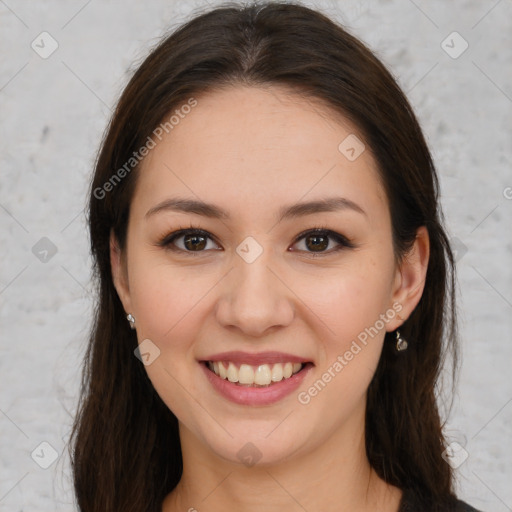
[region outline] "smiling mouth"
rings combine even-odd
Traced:
[[[269,387],[282,381],[289,379],[306,368],[313,365],[309,362],[301,363],[292,363],[292,362],[257,365],[243,364],[239,364],[229,361],[202,361],[207,368],[221,378],[239,386],[250,387]]]

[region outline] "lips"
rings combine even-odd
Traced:
[[[294,363],[288,362],[283,365],[282,363],[274,363],[273,365],[265,364],[254,366],[243,363],[239,366],[230,361],[218,361],[213,362],[209,361],[208,364],[209,369],[222,378],[241,385],[260,386],[267,386],[285,379],[289,378],[300,371],[303,365],[300,363]]]
[[[314,364],[306,358],[282,352],[263,352],[255,354],[238,351],[234,351],[210,355],[200,362],[208,380],[219,394],[233,402],[244,405],[268,405],[276,402],[288,395],[298,387]]]
[[[204,362],[208,362],[231,361],[239,366],[242,364],[246,364],[254,366],[259,366],[265,364],[272,364],[279,363],[284,364],[288,362],[295,363],[304,363],[312,362],[305,358],[288,353],[278,352],[272,352],[250,353],[239,351],[231,351],[211,355],[201,359]]]

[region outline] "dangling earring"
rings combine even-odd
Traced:
[[[127,315],[127,319],[130,324],[130,327],[133,331],[135,328],[135,319],[131,313]]]
[[[408,343],[405,339],[401,337],[400,332],[398,329],[396,332],[396,350],[399,352],[404,351],[408,348]]]

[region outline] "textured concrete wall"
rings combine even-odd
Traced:
[[[86,191],[96,149],[116,99],[135,66],[164,32],[178,25],[193,11],[207,4],[158,0],[41,2],[6,0],[0,2],[0,291],[1,353],[0,424],[0,510],[74,511],[65,446],[77,397],[78,373],[92,308],[88,246],[83,210]],[[463,367],[454,407],[445,430],[451,440],[464,448],[469,457],[457,467],[461,497],[484,511],[501,512],[512,510],[512,452],[510,426],[512,418],[511,339],[512,317],[512,180],[511,164],[512,92],[512,1],[506,0],[441,2],[435,1],[380,0],[307,3],[342,21],[353,33],[368,43],[391,69],[415,108],[432,150],[441,178],[443,203],[449,230],[458,250]],[[458,454],[453,463],[463,461]]]

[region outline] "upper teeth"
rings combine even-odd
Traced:
[[[209,368],[222,378],[234,383],[238,383],[246,385],[260,385],[264,386],[291,377],[291,375],[297,373],[302,367],[302,363],[276,363],[272,365],[266,364],[255,366],[245,364],[241,364],[239,369],[233,362],[217,362],[208,361]]]

